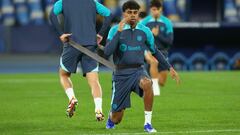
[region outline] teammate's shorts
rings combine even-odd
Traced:
[[[131,106],[130,96],[132,91],[139,95],[141,98],[143,95],[143,91],[140,87],[140,80],[145,77],[150,78],[146,71],[144,67],[140,67],[138,68],[134,68],[118,70],[113,73],[113,79],[112,92],[111,111],[114,112],[118,112],[122,110],[123,109],[130,108]]]
[[[159,72],[163,71],[167,71],[168,70],[168,66],[164,64],[159,63],[158,66],[158,68]],[[168,60],[168,51],[164,50],[158,50],[162,52],[161,53],[165,56],[166,60]],[[158,57],[158,56],[159,55],[155,56]],[[157,57],[157,59],[158,59],[158,58]]]
[[[98,64],[95,60],[84,54],[70,45],[68,44],[64,44],[63,51],[63,52],[60,59],[60,64],[61,68],[67,72],[72,73],[76,73],[76,72],[78,65],[79,61],[81,63],[82,73],[83,71],[83,76],[87,75],[86,74],[86,73],[93,72],[98,72]],[[90,46],[86,46],[86,48],[87,48],[93,52],[97,51],[96,50],[96,46],[92,45]]]

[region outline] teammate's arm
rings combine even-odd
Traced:
[[[62,13],[63,9],[62,4],[62,0],[57,1],[54,5],[52,11],[51,9],[50,17],[50,21],[59,35],[61,37],[59,37],[62,42],[64,43],[69,41],[69,37],[73,34],[68,33],[64,33],[62,28],[58,20],[58,17],[57,16]]]
[[[145,30],[146,28],[145,32],[147,37],[147,44],[151,53],[154,54],[156,53],[156,50],[154,41],[154,37],[150,29],[146,27]]]
[[[113,16],[110,10],[103,5],[99,3],[99,2],[95,0],[97,13],[100,14],[100,15],[105,17],[103,24],[97,36],[98,38],[98,44],[100,43],[105,33],[107,32],[108,28],[111,24],[113,17]]]
[[[58,20],[58,17],[57,16],[62,13],[62,0],[60,0],[56,2],[53,7],[50,13],[49,19],[51,23],[54,27],[55,29],[58,33],[60,35],[64,34],[63,31],[63,30]]]
[[[156,36],[154,37],[159,40],[165,48],[168,48],[173,45],[174,36],[172,23],[169,21],[167,23],[166,21],[166,26],[167,30],[166,33],[162,34],[164,33],[160,33]]]

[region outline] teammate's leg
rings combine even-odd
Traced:
[[[158,74],[158,78],[159,84],[161,87],[165,86],[167,79],[168,75],[168,71],[166,70],[164,71],[160,71]]]
[[[74,93],[73,86],[71,79],[70,80],[71,73],[64,71],[61,67],[59,71],[60,80],[61,84],[65,91],[65,92],[69,99],[69,104],[67,108],[67,115],[70,117],[72,117],[74,114],[75,109],[77,104],[78,104],[78,102],[76,98]]]
[[[61,67],[59,70],[60,82],[66,93],[70,101],[72,98],[75,98],[75,95],[73,90],[73,86],[72,82],[70,78],[71,77],[71,73],[64,71]]]
[[[60,60],[60,68],[59,72],[60,80],[61,84],[65,91],[67,96],[68,96],[69,100],[69,104],[67,108],[67,115],[70,117],[72,117],[74,114],[75,109],[78,102],[76,98],[74,93],[73,86],[72,82],[70,78],[71,77],[71,73],[75,73],[77,68],[77,66],[79,59],[79,51],[72,47],[66,44],[65,44],[63,48],[63,52],[61,57]]]
[[[89,85],[91,89],[92,95],[94,99],[95,107],[95,111],[97,120],[100,121],[104,120],[104,116],[102,112],[102,89],[100,84],[99,81],[98,73],[96,72],[90,72],[86,74],[86,77]]]
[[[99,121],[100,121],[104,120],[104,116],[102,112],[102,90],[101,86],[99,82],[98,69],[98,63],[94,60],[88,56],[86,55],[82,55],[82,61],[81,59],[82,68],[84,75],[86,75],[87,80],[89,85],[90,86],[92,95],[94,100],[95,106],[96,119]],[[87,48],[92,51],[94,52],[96,50],[96,46],[88,46]]]
[[[156,58],[153,56],[152,55],[150,51],[148,51],[146,52],[145,50],[145,59],[149,65],[149,72],[152,79],[153,85],[154,94],[156,95],[160,95],[159,79],[158,78],[158,64],[159,64]]]
[[[145,77],[140,80],[140,84],[139,85],[141,89],[142,89],[144,93],[143,97],[144,101],[145,114],[145,118],[144,129],[146,132],[156,132],[156,131],[152,126],[151,122],[152,118],[152,111],[153,101],[153,97],[152,82],[149,78]]]

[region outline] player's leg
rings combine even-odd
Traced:
[[[99,121],[105,120],[104,119],[104,115],[102,109],[102,90],[101,86],[99,82],[98,69],[98,63],[94,60],[88,56],[87,55],[83,55],[81,60],[82,68],[84,76],[86,75],[87,80],[89,85],[90,86],[92,95],[94,100],[95,106],[96,119]],[[88,49],[92,50],[90,51],[95,51],[96,47],[94,46],[89,46]]]
[[[59,70],[60,82],[67,95],[70,101],[72,98],[75,98],[75,95],[73,91],[73,86],[72,82],[70,78],[71,77],[71,73],[67,72],[61,68]]]
[[[114,76],[112,77],[114,78],[112,86],[112,94],[111,109],[108,120],[106,124],[106,128],[109,129],[113,129],[115,126],[115,124],[119,124],[122,120],[124,113],[124,111],[125,109],[130,107],[130,97],[132,88],[135,83],[134,79],[135,79],[134,73],[127,76],[123,74],[124,75],[119,75],[117,71],[116,71]],[[119,72],[126,73],[125,71],[121,71]]]
[[[67,108],[67,115],[70,117],[72,117],[74,114],[75,109],[78,102],[76,98],[74,93],[73,86],[72,82],[70,78],[72,73],[76,72],[77,64],[78,63],[77,59],[79,52],[75,49],[70,46],[66,45],[65,44],[62,55],[60,59],[60,67],[59,72],[60,80],[61,84],[65,91],[65,92],[69,99],[69,104]]]
[[[161,87],[165,86],[167,80],[168,74],[168,70],[163,70],[165,71],[160,71],[158,74],[158,78],[159,84]]]
[[[168,67],[167,66],[163,64],[159,64],[158,69],[159,70],[158,77],[159,84],[161,87],[165,86],[167,80],[168,74]],[[168,59],[168,52],[166,50],[162,50],[160,51],[162,54],[166,59],[167,61]]]
[[[143,96],[145,112],[143,113],[145,113],[145,117],[144,130],[147,132],[156,132],[156,131],[152,126],[151,122],[152,118],[152,114],[153,100],[154,97],[152,87],[152,83],[151,79],[150,79],[147,77],[143,77],[140,79],[140,83],[139,86],[143,91]]]
[[[156,58],[153,56],[152,55],[150,51],[145,51],[145,59],[149,65],[149,68],[148,68],[151,78],[152,78],[153,86],[154,95],[160,95],[159,79],[158,78],[158,64],[159,64]]]
[[[100,84],[99,81],[98,73],[96,72],[90,72],[86,74],[86,77],[89,85],[91,89],[92,95],[94,99],[95,107],[96,118],[99,122],[100,121],[104,120],[104,115],[102,109],[102,89]]]

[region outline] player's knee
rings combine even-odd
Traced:
[[[162,87],[164,87],[165,86],[165,82],[159,81],[159,85]]]
[[[93,88],[99,87],[100,83],[99,85],[99,80],[97,79],[90,79],[89,78],[88,83],[92,89]]]
[[[153,56],[150,62],[150,64],[154,66],[158,66],[159,63]]]
[[[145,79],[141,79],[140,84],[141,86],[144,91],[150,89],[151,89],[152,85],[152,81],[148,78],[143,78]]]
[[[159,85],[162,87],[164,87],[166,83],[166,79],[165,79],[161,78],[163,79],[159,79]]]
[[[71,75],[71,74],[61,69],[60,68],[59,73],[60,77],[70,77]]]
[[[98,74],[96,73],[87,73],[87,75],[86,75],[89,85],[95,85],[99,83]]]

